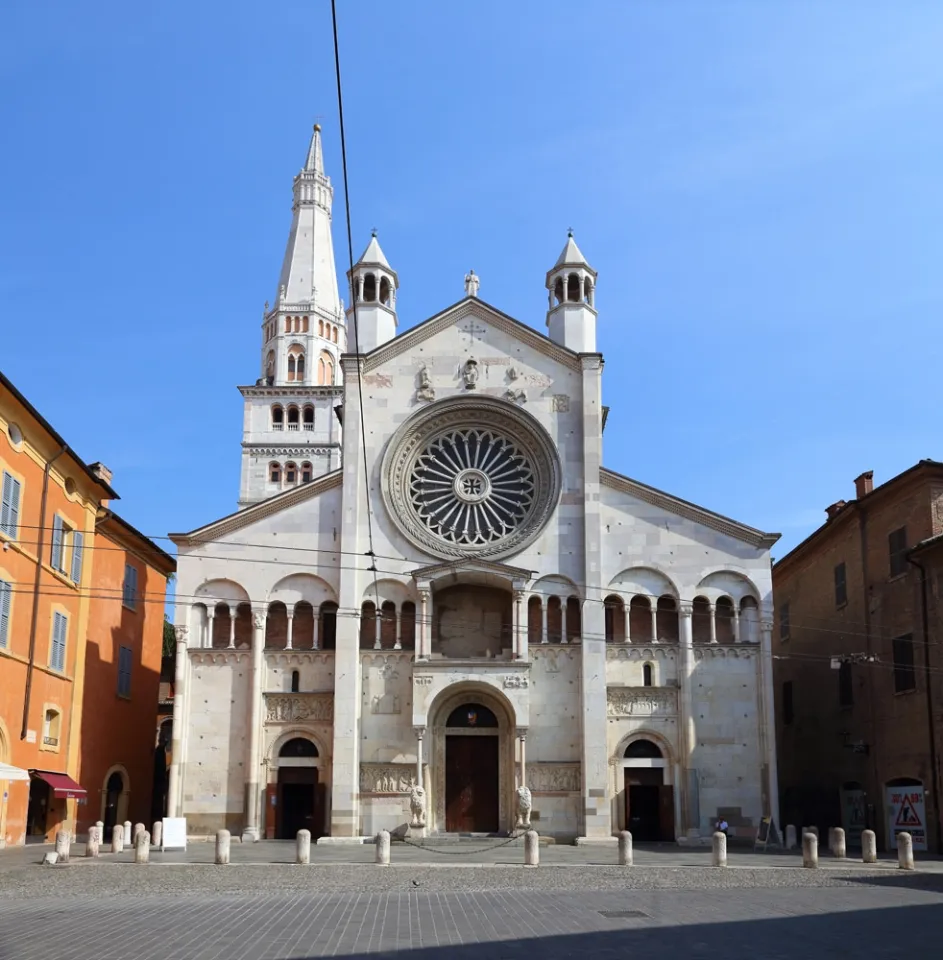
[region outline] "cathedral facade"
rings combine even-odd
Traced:
[[[175,716],[168,816],[186,816],[191,835],[227,828],[248,839],[293,837],[303,827],[325,843],[373,836],[379,829],[422,834],[503,834],[527,825],[558,839],[608,843],[623,828],[639,839],[698,842],[722,815],[735,835],[752,838],[763,816],[778,816],[770,650],[771,588],[770,549],[776,538],[607,469],[603,464],[602,356],[596,349],[595,273],[571,235],[546,277],[546,333],[534,329],[478,298],[478,277],[467,274],[463,299],[399,334],[396,301],[399,280],[374,236],[348,278],[354,301],[346,309],[339,297],[331,237],[332,188],[323,168],[320,131],[316,126],[303,169],[295,179],[292,225],[276,298],[263,312],[261,361],[254,385],[242,387],[245,407],[239,510],[173,540],[178,545]]]

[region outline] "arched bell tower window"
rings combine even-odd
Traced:
[[[277,462],[271,462],[269,465],[269,483],[278,484],[281,482],[281,465]]]
[[[562,278],[557,278],[554,284],[554,297],[557,304],[564,302],[564,283]]]
[[[307,483],[311,481],[313,476],[312,463],[305,461],[301,466],[301,483]]]
[[[287,411],[288,429],[290,431],[298,431],[299,427],[299,411],[297,406],[290,406]]]
[[[288,484],[295,484],[297,481],[297,465],[293,462],[288,462],[285,466],[285,482]]]
[[[391,286],[389,281],[386,277],[382,277],[380,281],[380,288],[379,299],[381,303],[387,306],[390,306],[391,298]]]
[[[333,343],[338,343],[338,328],[335,326],[332,330],[332,336],[331,338]]]
[[[314,430],[314,408],[311,404],[304,406],[303,415],[303,424],[304,430],[309,431]]]
[[[567,283],[567,301],[572,302],[580,302],[580,289],[579,276],[573,273],[568,276]]]
[[[284,412],[281,405],[276,404],[272,408],[272,430],[282,430],[284,423]]]
[[[375,275],[371,273],[367,273],[364,277],[363,282],[363,300],[369,302],[373,302],[377,300],[377,283]]]

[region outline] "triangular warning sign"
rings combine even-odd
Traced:
[[[901,806],[896,821],[896,826],[913,828],[923,826],[916,811],[913,806],[909,797],[905,796],[902,800]]]

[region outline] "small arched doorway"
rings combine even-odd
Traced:
[[[625,815],[626,829],[632,833],[634,840],[645,842],[673,841],[675,837],[674,824],[674,801],[673,786],[665,784],[665,759],[661,748],[650,739],[635,739],[625,748],[623,761],[624,771]]]
[[[277,839],[294,839],[300,829],[309,830],[313,841],[323,835],[324,811],[324,790],[319,781],[318,759],[319,751],[313,741],[301,736],[295,736],[284,743],[278,751],[278,777],[275,792],[274,812],[274,834]]]
[[[493,711],[480,703],[470,702],[455,708],[447,717],[445,733],[445,825],[447,833],[495,833],[499,828],[499,722]]]
[[[104,825],[102,841],[111,841],[112,832],[115,825],[124,822],[126,814],[127,802],[124,777],[120,771],[116,770],[107,775],[105,783],[102,818]]]

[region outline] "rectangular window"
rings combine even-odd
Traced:
[[[50,668],[59,671],[64,671],[68,620],[66,616],[56,611],[54,617],[51,654],[50,655]]]
[[[130,697],[131,689],[132,648],[121,646],[119,650],[118,673],[118,685],[117,692],[119,696],[126,697]]]
[[[2,474],[2,500],[0,500],[0,531],[14,540],[17,536],[19,507],[20,503],[20,482],[6,472]]]
[[[851,664],[847,662],[842,662],[839,671],[838,682],[839,680],[839,705],[842,707],[848,707],[853,706],[854,701]]]
[[[67,546],[71,538],[72,530],[59,515],[55,515],[53,519],[51,552],[50,563],[54,569],[64,574],[68,573],[66,558],[67,552]]]
[[[914,665],[913,641],[912,635],[908,634],[893,640],[894,685],[896,693],[910,691],[916,688]]]
[[[793,681],[784,681],[782,687],[782,699],[783,725],[791,725],[794,718],[793,689]]]
[[[841,563],[834,567],[835,602],[837,608],[843,606],[847,603],[846,563]]]
[[[907,534],[906,527],[902,527],[890,533],[888,537],[889,547],[889,565],[891,577],[899,575],[907,570]]]
[[[0,580],[0,648],[5,648],[8,646],[10,633],[12,597],[12,584],[6,581]]]
[[[84,537],[82,533],[75,531],[72,537],[71,580],[77,585],[81,583],[84,542]]]
[[[783,603],[780,607],[779,613],[780,641],[788,640],[790,635],[789,603]]]
[[[123,585],[123,605],[132,610],[136,609],[137,599],[138,570],[130,564],[126,564]]]

